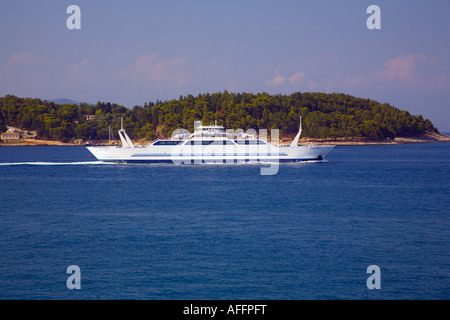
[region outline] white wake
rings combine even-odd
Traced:
[[[95,161],[87,161],[83,162],[16,162],[4,163],[0,163],[0,166],[17,166],[24,165],[43,166],[52,166],[73,165],[96,165],[111,164],[111,162]]]

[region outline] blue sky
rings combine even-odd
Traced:
[[[131,107],[150,101],[176,99],[181,95],[229,91],[234,92],[261,92],[289,94],[295,92],[340,92],[388,103],[413,114],[421,114],[428,118],[444,133],[450,130],[450,1],[378,0],[319,0],[291,1],[247,0],[207,1],[191,0],[139,1],[105,1],[93,0],[49,1],[3,0],[0,5],[0,95],[13,94],[22,97],[36,97],[44,99],[67,98],[86,102],[108,101]],[[67,7],[74,4],[81,8],[81,30],[70,30],[66,28]],[[366,27],[367,7],[374,4],[381,8],[381,30],[370,30]]]

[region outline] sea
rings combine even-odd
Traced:
[[[250,164],[202,165],[150,164],[120,164],[98,162],[83,146],[30,146],[0,147],[0,300],[321,300],[448,300],[450,294],[450,143],[421,143],[401,145],[336,146],[323,162],[280,164],[275,175],[261,175],[262,165]]]

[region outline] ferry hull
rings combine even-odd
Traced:
[[[141,148],[109,147],[88,147],[87,149],[100,161],[135,163],[163,163],[186,164],[203,164],[254,163],[279,162],[322,161],[335,146],[309,146],[287,147],[278,147],[272,146],[269,148],[233,148],[233,150],[228,149],[208,148],[182,148],[174,147],[169,150],[165,147],[146,146]]]

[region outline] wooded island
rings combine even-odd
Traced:
[[[131,108],[108,102],[99,102],[95,105],[85,103],[59,104],[35,98],[21,98],[11,95],[0,97],[0,132],[5,132],[9,126],[37,132],[37,138],[69,142],[75,139],[92,140],[107,140],[110,134],[109,127],[115,132],[119,129],[121,117],[129,136],[133,139],[153,140],[159,137],[170,136],[175,129],[183,128],[193,132],[194,120],[201,120],[205,124],[216,123],[230,129],[269,129],[279,129],[281,137],[287,138],[293,136],[298,132],[300,115],[302,117],[303,139],[346,140],[364,139],[374,141],[422,135],[426,133],[439,134],[431,121],[419,115],[413,115],[388,104],[339,93],[303,93],[297,92],[289,95],[261,93],[232,93],[224,92],[182,96],[178,99],[150,102]]]

